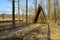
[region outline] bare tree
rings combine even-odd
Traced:
[[[18,0],[18,17],[20,23],[20,1]]]
[[[12,19],[12,25],[14,29],[15,26],[15,0],[12,0],[12,17],[13,21]]]
[[[48,17],[50,21],[50,10],[51,0],[48,0]]]
[[[26,25],[28,22],[28,16],[27,18],[28,14],[28,0],[26,0]]]
[[[35,10],[35,14],[37,10],[36,11],[37,7],[37,0],[34,0]]]
[[[21,3],[20,7],[21,6],[20,10],[21,8],[22,15],[23,20],[24,19],[24,15],[26,11],[26,7],[25,3]]]
[[[55,15],[59,12],[57,11],[58,5],[58,0],[54,0],[54,7],[55,19],[55,24],[57,20],[57,15]]]
[[[13,0],[9,0],[7,1],[12,2],[12,17],[13,21],[12,22],[14,27],[15,25],[15,2],[19,3],[18,4],[18,18],[20,23],[20,1],[18,0],[19,1]]]

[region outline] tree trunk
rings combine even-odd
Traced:
[[[28,0],[26,0],[26,25],[28,22],[28,16],[27,18],[28,14]]]
[[[15,26],[15,0],[12,0],[12,25],[14,29]]]
[[[20,1],[18,0],[18,14],[19,24],[20,22]]]

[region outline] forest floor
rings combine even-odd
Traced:
[[[48,25],[47,26],[42,24],[39,29],[32,32],[28,35],[27,35],[25,40],[60,40],[60,26],[58,26],[58,25],[54,23],[51,23]]]

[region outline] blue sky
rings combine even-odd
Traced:
[[[7,11],[11,11],[12,10],[12,6],[11,2],[10,2],[7,0],[0,0],[0,12],[3,11],[3,12]],[[32,5],[32,0],[29,0],[29,5]],[[25,3],[26,1],[25,0],[21,0],[21,2]],[[17,7],[17,4],[16,2],[16,6]],[[16,8],[16,10],[18,9]]]
[[[8,0],[0,0],[0,10],[7,10],[11,8],[11,4],[12,3],[8,2]]]
[[[7,0],[0,0],[0,10],[4,10],[11,9],[12,5],[10,4],[12,3]],[[32,2],[33,1],[29,0],[29,4],[33,5],[32,4]],[[25,0],[21,0],[21,2],[25,3]]]
[[[0,12],[3,11],[3,12],[7,11],[11,13],[13,12],[11,12],[12,10],[12,3],[7,0],[0,0]],[[34,8],[34,5],[33,0],[28,0],[28,7],[33,6]],[[25,6],[26,1],[27,0],[21,0],[21,1]],[[18,7],[17,2],[15,7]],[[41,0],[38,0],[38,4],[39,2]],[[19,10],[17,8],[14,9]],[[45,0],[44,0],[45,2],[47,1]],[[16,12],[17,12],[17,11],[16,10]]]

